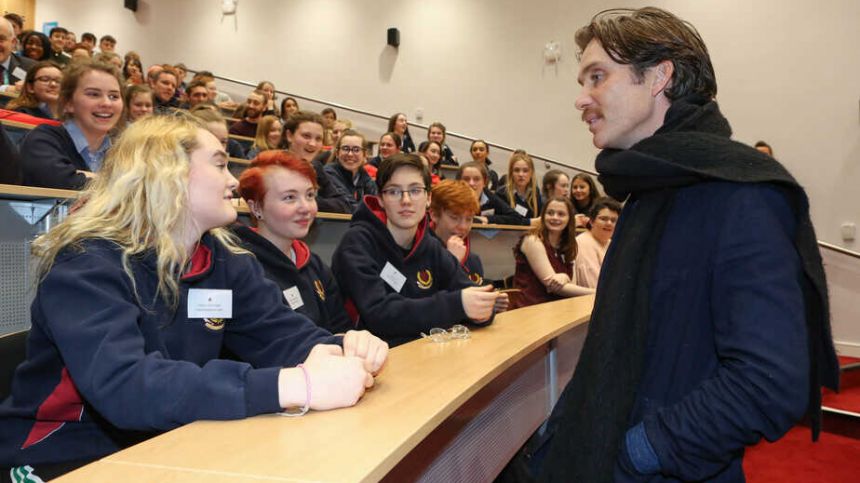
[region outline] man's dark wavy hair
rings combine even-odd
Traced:
[[[603,11],[594,16],[589,24],[576,32],[575,39],[580,55],[592,40],[597,40],[612,60],[618,63],[631,65],[638,79],[643,79],[645,70],[665,60],[671,61],[674,65],[671,85],[664,91],[668,99],[675,100],[690,94],[698,94],[712,100],[716,95],[717,87],[714,70],[706,47],[700,35],[691,24],[664,10],[652,6],[639,9],[612,9]]]

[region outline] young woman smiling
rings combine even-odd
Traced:
[[[82,196],[83,203],[60,224],[34,242],[39,284],[35,298],[26,360],[16,369],[12,395],[0,409],[0,470],[30,465],[30,471],[45,480],[160,433],[197,420],[234,420],[296,407],[296,413],[355,405],[385,361],[388,347],[367,332],[347,332],[341,339],[311,323],[307,318],[286,308],[276,285],[265,278],[258,261],[235,245],[222,227],[234,221],[237,215],[230,198],[238,184],[227,168],[227,155],[217,138],[191,117],[150,116],[131,125],[118,140],[100,175]],[[223,350],[231,352],[237,360],[218,359]]]
[[[377,187],[374,181],[365,170],[366,156],[365,152],[366,144],[364,136],[356,131],[346,130],[340,136],[333,150],[335,159],[324,167],[325,172],[329,175],[330,180],[341,190],[349,194],[353,212],[357,209],[365,195],[377,195]]]
[[[25,185],[69,189],[81,189],[89,178],[93,177],[99,170],[111,142],[108,135],[122,119],[123,109],[123,86],[118,69],[110,65],[95,63],[84,63],[70,66],[64,75],[60,90],[58,109],[65,122],[60,126],[40,125],[28,134],[21,146]]]
[[[45,119],[57,119],[60,87],[63,76],[61,69],[58,65],[50,61],[41,61],[32,66],[25,77],[22,91],[17,98],[11,100],[5,108],[14,111]]]
[[[544,207],[539,224],[521,239],[514,249],[515,264],[514,286],[522,291],[511,301],[514,308],[522,307],[559,299],[593,293],[593,289],[580,286],[574,282],[574,263],[577,253],[575,225],[571,222],[572,206],[568,198],[551,198]]]

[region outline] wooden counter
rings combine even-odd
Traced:
[[[593,295],[524,308],[499,315],[492,326],[472,331],[471,339],[441,343],[419,340],[393,349],[384,371],[377,378],[375,387],[353,408],[311,413],[297,419],[266,415],[238,421],[220,422],[200,421],[175,430],[105,458],[54,481],[68,483],[122,481],[126,482],[347,481],[410,481],[422,479],[440,481],[479,481],[494,477],[511,456],[546,417],[556,396],[556,387],[562,387],[569,378],[581,348],[593,302]]]

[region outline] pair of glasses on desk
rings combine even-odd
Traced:
[[[439,343],[446,342],[449,340],[464,340],[470,338],[470,331],[466,326],[459,324],[453,326],[448,330],[440,328],[432,328],[429,332],[429,334],[421,333],[422,338],[426,338],[433,342]]]

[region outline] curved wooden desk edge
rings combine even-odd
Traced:
[[[588,321],[593,303],[593,295],[529,307],[499,315],[493,325],[473,331],[472,340],[441,343],[418,340],[393,349],[387,367],[377,379],[377,385],[353,408],[324,412],[312,412],[301,418],[285,418],[269,415],[228,422],[200,421],[177,429],[110,456],[58,481],[92,481],[92,475],[99,475],[98,481],[111,481],[106,475],[137,473],[151,476],[169,474],[187,481],[206,481],[220,475],[277,481],[378,481],[391,471],[404,457],[481,390],[521,360],[544,348],[552,340]]]
[[[51,199],[76,199],[81,192],[72,190],[25,186],[18,185],[0,184],[0,199],[19,199],[28,200]]]

